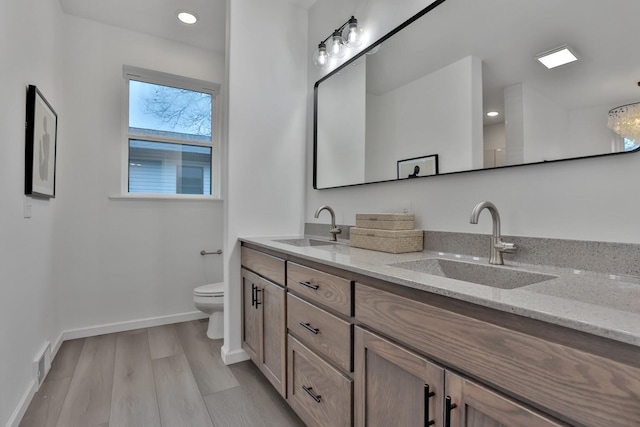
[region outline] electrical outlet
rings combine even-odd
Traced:
[[[51,351],[50,342],[46,341],[44,344],[42,349],[38,352],[36,357],[33,363],[33,374],[36,380],[37,388],[39,388],[43,382],[51,366]]]

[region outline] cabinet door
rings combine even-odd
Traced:
[[[266,280],[261,277],[257,299],[262,315],[261,346],[261,353],[259,366],[261,370],[283,397],[286,397],[286,383],[285,379],[286,365],[286,325],[285,304],[286,296],[284,288]]]
[[[242,308],[243,312],[242,335],[242,347],[250,357],[253,362],[258,366],[260,365],[260,344],[261,320],[261,313],[259,307],[255,302],[256,298],[256,292],[260,285],[260,277],[246,269],[242,269]]]
[[[507,427],[516,426],[539,427],[563,426],[563,425],[512,400],[451,372],[446,371],[445,418],[449,417],[449,422],[446,427]]]
[[[418,426],[443,426],[444,369],[430,362],[421,356],[366,330],[355,327],[355,425],[359,427]]]

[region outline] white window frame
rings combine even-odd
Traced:
[[[119,197],[111,198],[138,199],[190,199],[217,200],[221,199],[222,158],[220,143],[220,132],[221,126],[219,107],[220,84],[141,68],[127,65],[123,65],[124,93],[123,100],[122,133],[123,137],[122,154],[121,193]],[[197,145],[211,148],[211,195],[179,194],[129,193],[129,139],[150,140],[149,135],[137,135],[129,132],[129,84],[131,80],[212,94],[212,123],[211,142],[206,141],[192,140],[187,141],[168,137],[152,136],[151,141],[171,143],[183,145]]]

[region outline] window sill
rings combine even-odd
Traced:
[[[166,201],[195,201],[218,202],[222,202],[224,199],[213,196],[205,195],[168,194],[117,194],[108,196],[110,200],[121,201],[147,201],[151,200]]]

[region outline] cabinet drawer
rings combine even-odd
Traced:
[[[271,256],[249,248],[243,247],[241,249],[241,265],[274,282],[283,286],[285,285],[285,261],[279,258]]]
[[[289,293],[287,299],[287,325],[289,332],[294,334],[305,344],[324,356],[348,372],[352,372],[352,325],[345,321]]]
[[[348,427],[352,425],[352,407],[353,381],[325,362],[293,337],[289,334],[288,341],[288,400],[290,405],[308,426],[317,426]]]
[[[287,269],[287,284],[288,288],[302,295],[307,299],[330,307],[338,312],[347,316],[353,316],[352,304],[353,282],[349,280],[293,263],[289,262]]]

